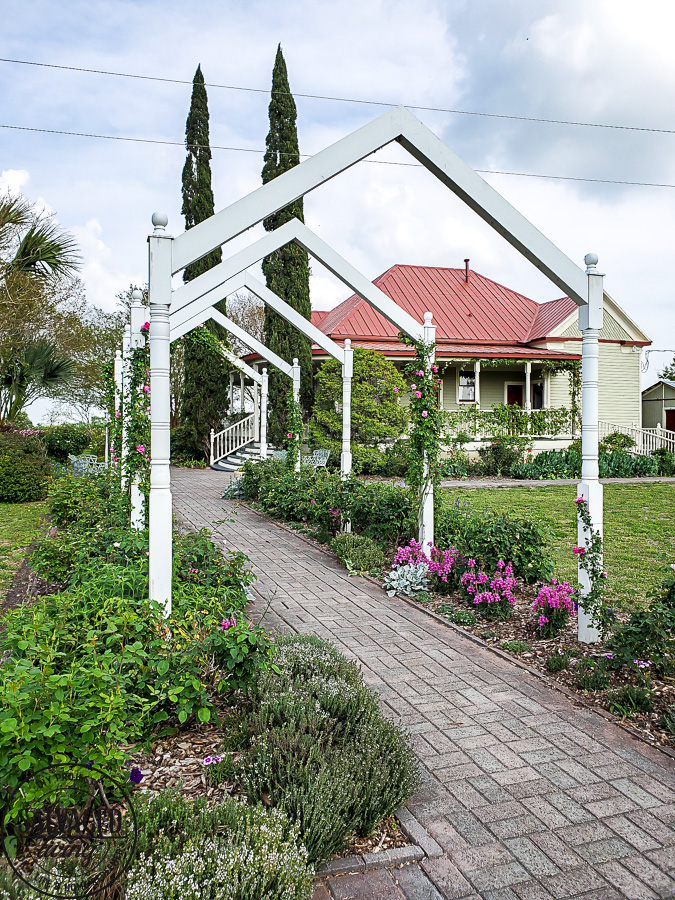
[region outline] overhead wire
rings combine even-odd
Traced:
[[[124,136],[41,128],[0,123],[2,129],[61,135],[115,141],[184,147],[186,142]],[[556,175],[537,173],[514,172],[498,170],[474,169],[481,174],[488,174],[589,183],[664,188],[675,188],[675,184],[570,176]],[[236,152],[264,154],[266,150],[260,149],[211,144],[209,149]],[[388,160],[363,160],[371,164],[424,168],[422,164]],[[190,145],[197,149],[207,149],[197,145]],[[301,158],[311,158],[306,154],[300,154]]]

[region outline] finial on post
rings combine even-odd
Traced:
[[[594,253],[589,253],[584,256],[584,261],[587,267],[586,270],[586,274],[595,274],[597,271],[596,267],[598,262],[598,255]]]
[[[152,214],[152,223],[154,227],[154,235],[160,235],[165,234],[166,228],[168,224],[168,216],[166,213],[156,212]]]
[[[344,348],[347,350],[351,349],[351,339],[347,338],[344,342]]]
[[[426,326],[431,325],[433,316],[431,312],[425,312],[424,315],[424,322]]]
[[[299,363],[298,358],[294,358],[293,361],[293,366],[298,366]]]
[[[142,301],[143,297],[142,291],[137,288],[132,291],[131,298],[133,306],[138,306],[142,305]]]

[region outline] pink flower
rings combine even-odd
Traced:
[[[143,391],[147,394],[151,393],[150,392],[150,386],[146,385],[143,386]]]
[[[416,391],[415,390],[414,395],[417,399],[420,399],[421,397],[422,396],[420,391]]]
[[[293,434],[291,433],[287,433],[287,437],[290,438],[294,437],[293,436]]]
[[[316,505],[316,500],[312,499],[311,501],[310,499],[310,504],[312,505]]]
[[[582,555],[586,552],[585,548],[578,547],[574,547],[576,548],[573,548],[573,553],[576,555]]]
[[[411,384],[411,390],[416,390],[417,386],[415,384]]]
[[[433,372],[436,373],[438,372],[438,368],[437,366],[433,366],[432,369]]]
[[[586,502],[584,497],[578,497],[574,500],[575,504],[584,503]]]
[[[425,410],[421,412],[422,417],[426,417],[428,416],[428,412]]]
[[[142,331],[149,331],[150,326],[150,322],[145,322],[141,328]]]
[[[121,416],[121,414],[119,411],[115,413],[115,417],[117,417],[117,418]]]
[[[138,453],[143,453],[145,452],[145,448],[144,445],[140,444],[142,445],[137,445],[136,449]]]
[[[397,387],[395,387],[393,388],[394,392],[398,393],[399,392],[399,388]]]

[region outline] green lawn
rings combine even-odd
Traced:
[[[47,511],[47,504],[42,502],[16,504],[0,503],[0,599],[3,598],[15,572],[22,560],[25,550],[42,521]]]
[[[643,598],[660,580],[659,565],[675,562],[675,484],[667,483],[609,485],[604,488],[605,567],[609,574],[609,594],[615,602]],[[574,485],[534,488],[458,490],[445,490],[448,497],[458,496],[472,506],[500,511],[509,510],[531,517],[542,524],[551,534],[557,574],[576,583],[576,559],[571,551],[576,544],[576,522],[574,500],[577,491]]]

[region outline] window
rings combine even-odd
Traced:
[[[475,402],[475,393],[476,375],[475,371],[463,370],[459,374],[459,379],[458,398],[459,402]]]

